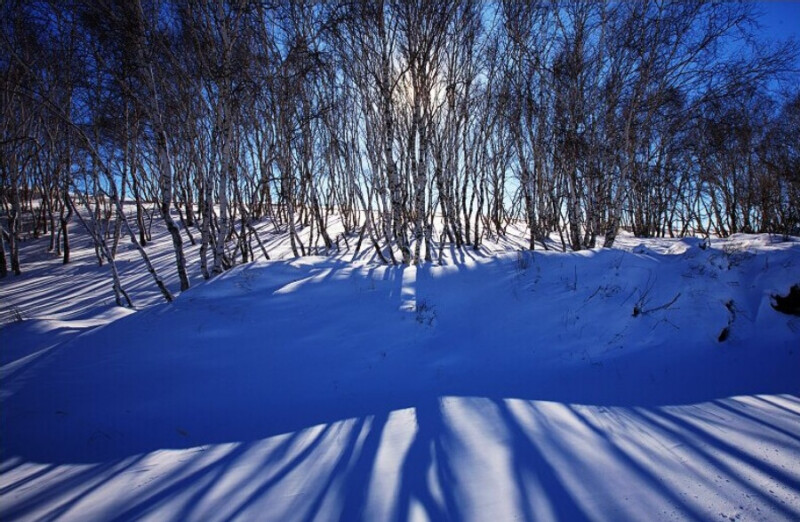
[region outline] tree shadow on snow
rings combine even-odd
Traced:
[[[500,502],[512,503],[525,520],[545,518],[576,520],[596,518],[590,495],[620,495],[603,477],[603,459],[649,494],[653,508],[683,518],[707,518],[707,508],[659,479],[660,466],[675,462],[637,440],[620,440],[602,426],[609,418],[624,428],[644,429],[714,469],[718,478],[759,498],[780,517],[798,518],[800,513],[747,484],[731,459],[789,491],[800,491],[797,474],[765,461],[757,451],[727,442],[710,420],[697,421],[673,405],[704,403],[719,415],[796,449],[800,385],[787,385],[787,369],[740,346],[721,356],[718,347],[699,339],[697,360],[633,349],[598,360],[579,356],[597,340],[580,338],[577,323],[564,353],[551,357],[544,344],[555,340],[557,323],[521,330],[525,316],[514,310],[493,310],[492,301],[504,292],[515,293],[518,307],[561,307],[560,302],[541,303],[551,288],[541,288],[534,268],[510,259],[442,268],[358,267],[334,261],[256,265],[184,294],[174,305],[153,307],[84,336],[77,342],[60,347],[47,363],[7,379],[2,386],[15,392],[4,398],[0,415],[3,473],[3,518],[54,517],[77,513],[82,505],[149,469],[148,456],[162,450],[189,450],[133,492],[122,492],[109,518],[134,519],[164,510],[177,519],[218,518],[404,520],[423,514],[431,520],[462,520],[482,485],[471,482],[465,462],[483,450],[470,445],[469,433],[476,429],[505,450],[511,488]],[[548,270],[563,270],[565,291],[574,292],[572,303],[591,303],[595,289],[570,280],[573,267],[589,261],[578,255],[536,258]],[[414,421],[411,438],[393,448],[391,422],[399,411]],[[730,397],[782,393],[782,405],[764,401],[760,409],[744,409]],[[631,330],[640,326],[628,315],[625,291],[606,297],[621,310],[620,324]],[[472,353],[458,351],[468,340],[486,345]],[[620,499],[617,513],[622,518],[636,517]],[[591,313],[564,303],[564,315]],[[613,264],[620,253],[594,252],[598,256]],[[709,372],[720,360],[725,372],[709,379]],[[457,269],[461,282],[451,287],[447,275]],[[36,471],[25,471],[19,462],[44,464]],[[84,466],[58,474],[59,467],[70,463]],[[464,323],[475,317],[486,317],[487,324]],[[508,321],[499,332],[491,321]],[[455,412],[476,420],[466,425]],[[579,482],[593,482],[591,494]],[[580,453],[591,445],[594,455]]]

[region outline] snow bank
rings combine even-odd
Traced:
[[[444,266],[390,267],[321,257],[252,263],[183,293],[173,304],[156,305],[101,326],[84,324],[80,336],[57,337],[70,323],[24,321],[3,328],[0,490],[0,518],[106,519],[413,520],[748,519],[790,520],[800,518],[800,319],[773,311],[769,297],[799,282],[800,244],[761,236],[738,236],[725,241],[621,239],[620,248],[576,253],[532,252],[453,258]]]

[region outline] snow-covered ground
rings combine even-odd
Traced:
[[[206,283],[199,275],[196,247],[187,247],[194,287],[169,304],[163,303],[133,250],[121,251],[118,264],[138,312],[114,307],[107,267],[98,267],[85,237],[77,237],[74,263],[64,266],[44,251],[46,240],[29,241],[23,245],[23,276],[0,279],[0,503],[0,520],[30,519],[105,520],[149,519],[156,520],[800,520],[800,318],[775,312],[769,298],[800,282],[800,241],[762,235],[713,240],[709,249],[696,239],[642,240],[624,235],[617,248],[576,253],[512,251],[513,242],[489,243],[481,250],[448,251],[442,266],[388,267],[343,252],[330,257],[287,258],[285,236],[262,229],[273,260],[242,265]],[[147,251],[177,292],[168,236],[159,229]]]

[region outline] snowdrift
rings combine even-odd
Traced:
[[[363,520],[535,520],[715,518],[798,519],[800,510],[800,318],[775,312],[771,299],[800,281],[800,243],[761,236],[739,236],[710,246],[698,240],[623,241],[623,248],[570,253],[523,252],[501,256],[466,255],[444,266],[390,267],[320,257],[251,263],[183,293],[172,305],[156,305],[59,342],[57,335],[70,325],[43,320],[18,322],[2,328],[3,357],[0,420],[0,515],[3,519],[57,517],[80,520],[151,517],[155,519]],[[22,346],[38,335],[52,336],[52,346],[29,353]]]

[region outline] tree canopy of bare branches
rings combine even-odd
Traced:
[[[383,262],[408,264],[435,261],[445,245],[478,248],[485,237],[503,236],[512,222],[527,227],[530,249],[553,244],[545,239],[557,233],[565,250],[612,246],[621,227],[641,236],[726,235],[741,232],[800,233],[800,91],[796,91],[796,43],[766,43],[757,36],[755,3],[661,2],[504,2],[416,0],[325,1],[181,0],[6,1],[0,8],[0,226],[0,276],[20,273],[19,240],[49,233],[51,249],[69,263],[69,221],[79,219],[91,231],[99,262],[113,265],[120,238],[131,241],[166,299],[173,297],[148,259],[148,204],[158,212],[172,239],[181,291],[189,287],[183,243],[201,242],[201,270],[206,279],[256,257],[254,242],[267,255],[253,223],[266,218],[288,233],[296,257],[339,248],[341,238],[357,251],[367,244]],[[341,219],[341,237],[330,231],[329,216]],[[125,304],[125,289],[115,287],[118,302]]]

